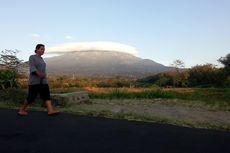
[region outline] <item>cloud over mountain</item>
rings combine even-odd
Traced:
[[[97,42],[80,42],[66,43],[58,45],[53,47],[47,48],[47,52],[50,53],[63,53],[75,51],[93,51],[91,50],[98,51],[113,51],[127,53],[137,56],[138,54],[138,52],[136,48],[132,46],[127,45],[119,43],[111,42],[95,41]]]

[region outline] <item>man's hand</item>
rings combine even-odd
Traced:
[[[36,71],[36,74],[41,78],[45,78],[45,73],[38,71]]]

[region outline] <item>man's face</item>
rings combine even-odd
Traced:
[[[42,55],[43,55],[45,51],[45,47],[41,46],[38,50],[37,48],[37,54]]]

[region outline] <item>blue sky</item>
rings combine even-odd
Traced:
[[[45,43],[47,48],[54,47],[57,45],[70,42],[85,42],[100,41],[117,42],[135,47],[138,51],[138,56],[144,58],[151,59],[167,66],[177,59],[182,59],[185,63],[186,67],[190,67],[199,64],[211,63],[218,64],[216,60],[220,57],[230,53],[230,0],[134,0],[55,0],[41,0],[37,1],[33,0],[1,0],[0,19],[0,49],[20,49],[19,58],[27,60],[29,55],[33,54],[34,48],[37,43]]]

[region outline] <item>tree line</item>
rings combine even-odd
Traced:
[[[147,85],[153,84],[164,87],[230,87],[230,54],[228,54],[224,57],[222,57],[218,59],[218,63],[219,62],[224,66],[218,69],[216,65],[210,64],[203,64],[194,66],[188,69],[184,69],[184,62],[180,60],[175,60],[172,65],[175,69],[172,71],[166,72],[144,78],[137,81],[138,82],[144,86],[149,86]]]
[[[161,73],[151,76],[136,80],[136,81],[130,80],[132,81],[127,81],[121,80],[109,82],[100,81],[97,83],[95,83],[95,80],[92,80],[97,87],[148,87],[152,86],[169,87],[230,87],[230,53],[225,56],[218,59],[218,61],[224,66],[220,68],[212,64],[203,64],[194,66],[188,69],[186,69],[182,60],[175,60],[172,65],[173,70],[166,72]],[[17,50],[5,50],[0,52],[0,90],[10,88],[15,88],[19,87],[18,76],[19,78],[19,66],[24,63],[20,60],[16,56],[18,52]],[[60,84],[66,81],[62,79],[57,82]],[[82,87],[81,83],[76,85]],[[80,83],[79,79],[76,81]]]

